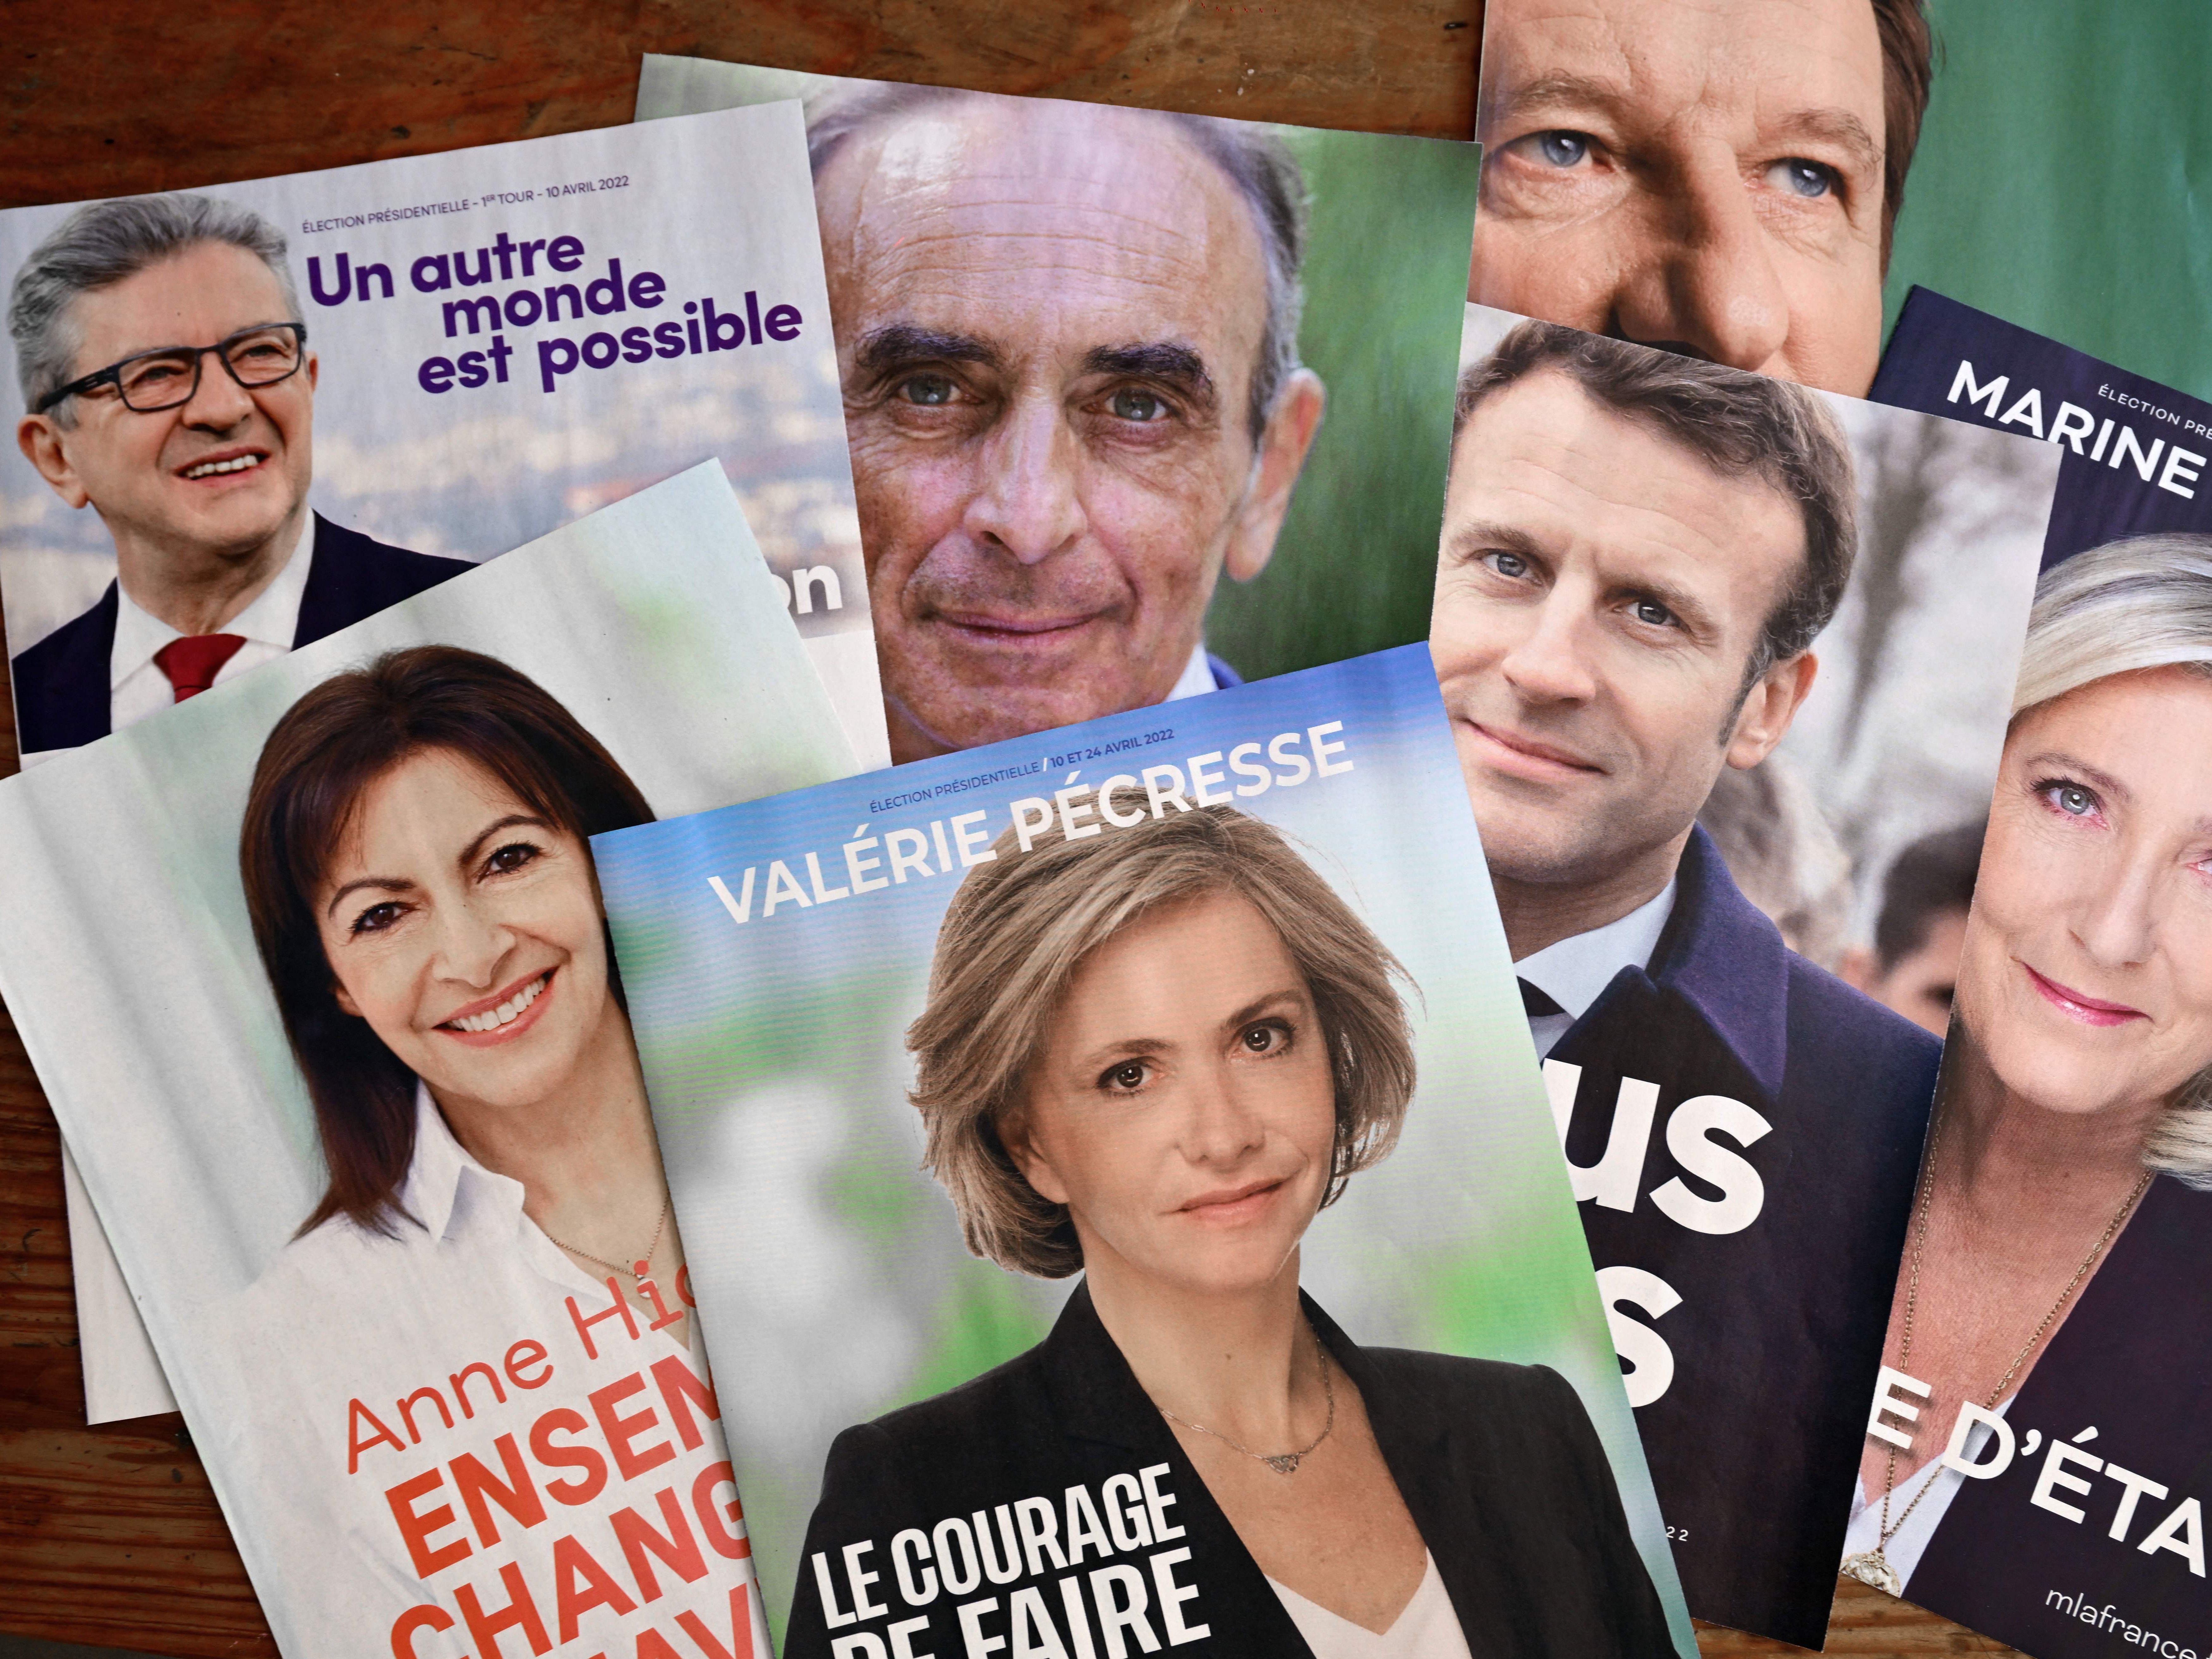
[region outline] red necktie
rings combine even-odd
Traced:
[[[228,633],[178,637],[155,654],[154,661],[173,684],[175,702],[180,702],[210,689],[222,668],[246,641],[244,636]]]

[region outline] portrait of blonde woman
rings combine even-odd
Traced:
[[[2118,1606],[2136,1627],[2184,1638],[2211,1615],[2198,1496],[2212,1492],[2206,1365],[2212,1351],[2212,538],[2159,534],[2079,554],[2046,573],[2039,587],[1965,941],[1949,1043],[1885,1350],[1885,1363],[1928,1391],[1891,1393],[1918,1413],[1880,1419],[1910,1446],[1869,1437],[1846,1552],[1849,1571],[2039,1654],[2109,1643],[2046,1594]]]
[[[914,1617],[897,1651],[995,1638],[1024,1653],[1133,1652],[1206,1637],[1206,1652],[1277,1656],[1653,1655],[1672,1651],[1660,1601],[1631,1538],[1612,1473],[1580,1399],[1550,1369],[1359,1346],[1299,1285],[1301,1242],[1320,1212],[1392,1151],[1415,1088],[1415,1054],[1395,957],[1276,829],[1218,805],[1076,837],[1001,836],[958,890],[939,931],[926,1007],[907,1032],[928,1167],[949,1194],[969,1249],[1015,1273],[1079,1281],[1045,1341],[983,1376],[839,1435],[828,1456],[785,1649],[795,1659],[893,1652],[890,1629],[854,1627],[863,1608],[842,1604],[855,1548],[915,1605],[988,1596]],[[1078,1545],[1075,1490],[1108,1493],[1144,1490],[1161,1553],[1103,1569]]]

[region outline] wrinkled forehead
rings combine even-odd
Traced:
[[[1736,113],[1776,121],[1820,106],[1849,110],[1878,137],[1882,129],[1883,64],[1872,0],[1492,0],[1486,23],[1481,115],[1485,125],[1531,104],[1613,101],[1624,112],[1658,124],[1689,112]]]
[[[135,353],[174,345],[209,344],[257,323],[285,320],[292,314],[277,277],[256,254],[229,243],[210,240],[151,263],[116,283],[75,295],[66,316],[75,339],[79,373],[88,373]]]
[[[1170,120],[1152,112],[1059,102],[975,98],[929,106],[868,125],[837,151],[817,183],[827,260],[851,337],[894,318],[952,327],[996,321],[996,326],[1096,334],[1080,346],[1181,336],[1199,345],[1257,347],[1267,303],[1265,259],[1255,218],[1232,181]]]

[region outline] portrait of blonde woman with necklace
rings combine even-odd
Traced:
[[[784,1651],[793,1659],[946,1650],[958,1638],[951,1610],[845,1635],[873,1604],[856,1564],[879,1573],[888,1606],[957,1601],[969,1652],[1128,1654],[1203,1640],[1205,1653],[1345,1659],[1461,1659],[1487,1655],[1638,1656],[1672,1652],[1661,1603],[1632,1540],[1610,1468],[1577,1395],[1549,1369],[1359,1346],[1299,1288],[1300,1242],[1321,1210],[1392,1150],[1414,1088],[1414,1050],[1391,952],[1273,827],[1218,805],[1071,840],[1048,831],[1024,852],[1010,830],[963,883],[939,928],[925,1009],[907,1032],[929,1168],[948,1191],[970,1250],[1018,1273],[1080,1280],[1043,1343],[973,1382],[842,1433],[829,1453]]]
[[[2108,1651],[2114,1607],[2126,1626],[2185,1639],[2212,1620],[2199,1501],[2212,1487],[2212,538],[2158,534],[2077,554],[2045,574],[2038,589],[1966,935],[1951,1034],[1885,1348],[1885,1363],[1928,1390],[1890,1389],[1918,1415],[1880,1419],[1910,1446],[1869,1437],[1846,1548],[1845,1571],[2039,1655]]]

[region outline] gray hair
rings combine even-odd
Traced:
[[[1253,216],[1261,244],[1267,272],[1266,317],[1250,389],[1249,424],[1256,444],[1286,380],[1299,367],[1297,335],[1304,299],[1300,272],[1306,245],[1309,193],[1303,171],[1286,145],[1269,129],[1257,124],[1170,112],[1133,111],[1170,125],[1230,179]],[[872,125],[942,104],[969,101],[1027,105],[1036,100],[942,87],[891,82],[866,82],[817,97],[807,106],[809,152],[812,172],[817,179],[845,143]]]
[[[2110,676],[2173,666],[2212,680],[2212,536],[2167,532],[2124,539],[2075,555],[2044,574],[2037,586],[2014,704],[2014,718]],[[2142,1158],[2147,1168],[2172,1176],[2197,1190],[2212,1191],[2212,1065],[2185,1084],[2152,1126]]]
[[[260,258],[281,285],[290,321],[304,321],[288,264],[286,239],[276,228],[249,208],[195,193],[168,193],[90,203],[70,215],[31,255],[14,279],[7,322],[15,350],[17,377],[27,410],[74,377],[70,370],[81,342],[71,315],[72,303],[79,295],[109,287],[202,242],[225,242]],[[66,401],[52,412],[59,424],[72,423],[71,406]]]

